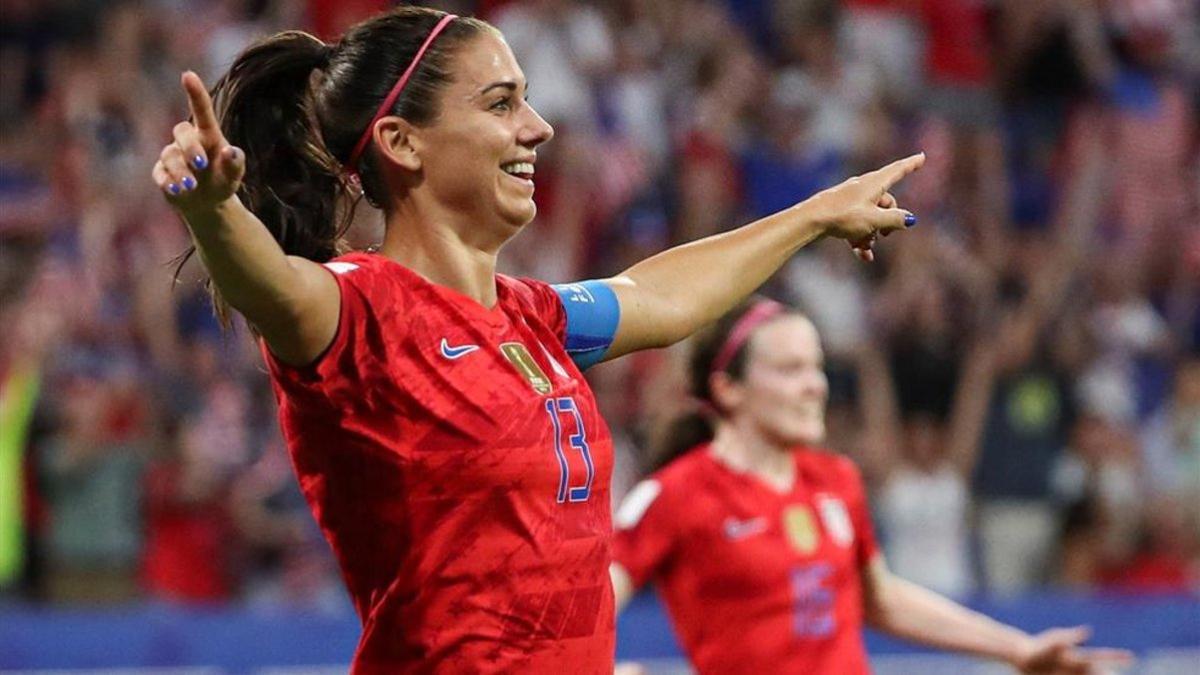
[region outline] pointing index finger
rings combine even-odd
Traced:
[[[926,159],[924,151],[893,162],[873,172],[882,178],[884,183],[883,187],[885,191],[889,189],[905,177],[922,167]]]
[[[207,135],[215,132],[219,134],[220,130],[213,107],[212,100],[204,84],[198,75],[191,71],[186,71],[181,78],[181,83],[187,95],[193,122],[202,135]]]

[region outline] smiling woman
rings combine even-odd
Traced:
[[[697,337],[688,370],[696,411],[676,420],[659,455],[665,466],[630,491],[618,511],[612,575],[618,607],[625,605],[638,585],[656,583],[689,658],[701,674],[816,673],[869,673],[862,632],[864,623],[889,634],[926,645],[1002,660],[1025,673],[1084,674],[1127,663],[1130,655],[1118,650],[1087,650],[1077,647],[1088,636],[1084,628],[1054,629],[1033,636],[990,619],[891,574],[877,545],[863,482],[852,460],[821,448],[828,388],[819,333],[807,318],[769,300],[756,300],[731,312]]]
[[[415,172],[422,172],[429,185],[438,189],[429,195],[442,209],[453,210],[456,222],[479,224],[457,234],[483,250],[495,251],[533,218],[537,210],[533,201],[535,148],[553,136],[553,130],[527,102],[525,76],[500,34],[488,30],[457,55],[455,75],[444,94],[451,100],[463,100],[467,105],[442,107],[438,123],[416,133],[396,117],[397,130],[385,125],[382,152],[393,155],[397,162]],[[482,281],[484,286],[491,285],[489,278]],[[440,148],[436,154],[428,150],[434,147]],[[401,135],[408,141],[396,139]]]
[[[308,503],[336,555],[364,628],[352,666],[354,673],[444,672],[612,673],[615,599],[609,578],[612,441],[582,370],[634,350],[670,345],[726,312],[765,281],[800,247],[825,235],[846,239],[869,261],[875,237],[914,223],[887,190],[924,161],[921,155],[901,160],[750,225],[653,256],[614,278],[555,286],[496,274],[498,252],[534,215],[536,149],[554,133],[526,100],[526,79],[501,34],[485,22],[407,6],[363,22],[333,45],[291,30],[249,47],[209,94],[195,73],[182,76],[193,119],[179,124],[153,169],[154,182],[184,218],[219,299],[243,315],[260,337],[293,466]],[[385,238],[373,252],[347,252],[339,238],[358,200],[360,194],[384,213]]]

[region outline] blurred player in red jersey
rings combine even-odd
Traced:
[[[670,430],[667,454],[684,453],[630,491],[617,513],[612,576],[619,609],[646,582],[656,583],[686,652],[700,673],[833,673],[844,675],[869,672],[861,631],[864,622],[886,633],[931,646],[1002,660],[1027,673],[1086,673],[1127,662],[1129,654],[1118,650],[1082,650],[1086,628],[1053,629],[1032,637],[892,575],[877,547],[861,476],[852,461],[819,448],[825,434],[825,407],[828,389],[819,337],[810,320],[767,299],[744,304],[698,338],[687,370],[699,411],[677,420]]]
[[[258,333],[275,390],[282,428],[300,485],[338,561],[364,629],[351,667],[354,673],[447,672],[612,673],[615,605],[609,578],[611,438],[581,371],[592,364],[636,350],[673,344],[727,312],[768,278],[800,247],[825,235],[845,239],[868,261],[876,234],[903,229],[914,217],[897,206],[888,189],[924,161],[920,155],[896,162],[740,229],[659,254],[613,278],[556,286],[496,274],[498,250],[534,217],[535,150],[553,131],[525,100],[527,81],[502,36],[486,22],[408,6],[359,24],[334,44],[291,30],[249,47],[209,94],[193,72],[182,77],[193,118],[179,124],[152,171],[155,182],[186,221],[222,307],[239,311]],[[360,192],[385,218],[385,235],[376,251],[345,253],[339,238]]]

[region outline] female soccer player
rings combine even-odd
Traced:
[[[485,22],[418,8],[403,8],[362,23],[332,45],[300,32],[279,33],[243,52],[209,95],[195,73],[182,76],[193,118],[177,125],[153,170],[154,181],[185,220],[220,301],[241,313],[261,338],[286,440],[301,487],[334,552],[363,625],[353,672],[613,672],[613,595],[609,579],[611,438],[580,370],[603,359],[676,342],[726,312],[760,285],[800,247],[825,235],[854,242],[859,256],[870,260],[875,235],[903,229],[911,214],[898,208],[888,189],[924,161],[917,155],[844,183],[769,218],[653,257],[611,279],[556,286],[496,274],[497,253],[532,217],[536,150],[553,132],[525,100],[528,83],[501,35]],[[377,251],[343,253],[338,237],[358,189],[383,212],[387,230]]]
[[[809,319],[764,299],[732,311],[698,339],[687,369],[699,411],[676,421],[668,437],[671,448],[686,452],[630,491],[617,513],[612,575],[619,608],[636,588],[652,580],[657,584],[685,650],[700,673],[868,673],[861,631],[864,621],[886,633],[936,647],[1004,660],[1026,673],[1085,673],[1106,665],[1124,663],[1129,655],[1117,650],[1084,651],[1077,647],[1087,636],[1086,628],[1056,629],[1032,636],[994,621],[890,574],[877,548],[862,482],[853,462],[816,447],[823,441],[827,385],[819,336]]]

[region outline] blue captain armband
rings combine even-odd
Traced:
[[[594,280],[575,283],[554,285],[553,289],[558,293],[566,314],[566,350],[577,366],[583,370],[603,360],[613,340],[619,323],[620,313],[619,303],[613,290],[605,282]]]

